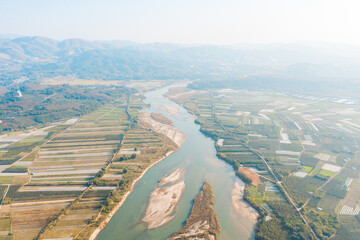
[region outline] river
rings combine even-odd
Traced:
[[[221,227],[219,239],[224,240],[236,239],[237,240],[254,239],[254,223],[251,222],[248,217],[237,213],[234,209],[231,195],[235,182],[243,186],[244,184],[236,177],[232,167],[216,157],[216,150],[214,146],[214,141],[204,135],[199,131],[200,126],[194,123],[194,117],[188,113],[186,109],[162,96],[167,92],[170,86],[149,92],[145,96],[145,103],[150,104],[150,108],[143,110],[149,112],[155,112],[160,113],[172,120],[175,126],[187,136],[186,142],[181,146],[180,150],[172,154],[168,157],[155,165],[135,184],[133,192],[130,194],[122,206],[115,214],[107,225],[100,233],[96,239],[101,240],[159,240],[166,239],[173,233],[182,227],[191,210],[192,205],[192,201],[199,192],[204,181],[209,181],[213,188],[215,196],[215,200],[214,207],[218,215]],[[163,175],[171,172],[178,168],[185,169],[185,191],[176,208],[176,215],[170,222],[156,229],[147,230],[145,223],[141,220],[144,216],[148,201],[149,195]],[[164,106],[168,105],[176,108],[179,112],[174,114],[170,114],[160,109],[160,105]]]

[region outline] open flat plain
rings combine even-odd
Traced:
[[[1,162],[0,185],[2,197],[0,220],[0,239],[89,239],[94,231],[102,228],[122,201],[128,194],[136,180],[154,163],[179,147],[168,138],[154,131],[150,128],[138,125],[137,119],[139,111],[145,106],[140,95],[133,94],[116,100],[94,111],[79,118],[59,122],[44,128],[1,136]]]
[[[356,104],[333,102],[315,98],[305,98],[281,93],[224,89],[208,91],[202,90],[190,90],[186,88],[173,88],[167,95],[196,115],[197,121],[201,126],[201,131],[215,139],[218,156],[233,165],[236,171],[245,167],[254,173],[238,172],[239,177],[248,184],[245,190],[245,197],[260,214],[260,219],[256,231],[257,238],[269,235],[287,239],[297,234],[305,238],[357,239],[360,228],[357,209],[360,204],[359,186],[360,176],[359,142],[360,132],[360,106]],[[253,174],[257,175],[259,180],[254,183]],[[282,229],[285,224],[289,229]]]

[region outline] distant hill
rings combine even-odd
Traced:
[[[65,76],[70,75],[85,79],[115,80],[128,79],[185,79],[223,80],[266,79],[289,81],[344,81],[355,82],[359,80],[360,72],[360,47],[330,44],[312,43],[253,45],[221,46],[182,45],[166,43],[139,44],[131,41],[89,41],[81,39],[69,39],[58,41],[43,37],[36,36],[34,37],[0,38],[0,85],[8,85],[14,83],[17,79],[26,77],[29,81],[36,81],[44,77]]]

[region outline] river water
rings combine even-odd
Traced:
[[[194,123],[194,117],[187,112],[183,107],[162,96],[168,91],[169,87],[165,87],[145,94],[145,103],[150,104],[151,107],[143,111],[160,113],[172,120],[175,126],[188,137],[186,141],[181,147],[180,150],[174,153],[148,170],[144,176],[135,184],[133,192],[128,197],[121,208],[117,211],[106,227],[98,235],[97,240],[159,240],[166,239],[176,231],[182,227],[191,210],[192,205],[192,201],[199,192],[204,181],[209,181],[213,188],[215,197],[214,207],[218,215],[221,227],[221,231],[219,236],[220,240],[226,240],[235,239],[237,240],[254,239],[254,223],[251,222],[248,217],[237,213],[234,209],[232,202],[231,193],[235,183],[244,184],[235,175],[232,167],[216,157],[216,150],[214,146],[214,141],[204,135],[199,131],[200,126]],[[140,221],[144,216],[150,194],[164,174],[170,173],[179,167],[185,170],[185,191],[176,208],[176,215],[170,222],[156,229],[147,230],[145,222]],[[173,114],[168,113],[158,108],[160,105],[164,106],[168,105],[176,108],[180,112]]]

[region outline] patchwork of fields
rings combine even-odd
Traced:
[[[125,112],[126,106],[116,105],[118,106],[107,106],[83,117],[78,121],[67,121],[72,125],[58,125],[54,128],[61,130],[45,142],[32,155],[32,159],[27,158],[19,160],[0,174],[2,178],[13,178],[12,183],[4,201],[11,202],[8,213],[11,217],[11,229],[7,229],[18,239],[32,239],[48,224],[50,219],[57,215],[88,189],[92,180],[99,171],[104,168],[112,157],[119,145],[125,130],[129,124],[129,120]],[[104,188],[92,187],[91,191],[95,197],[85,201],[81,201],[73,206],[78,213],[75,218],[68,221],[66,219],[53,229],[54,235],[59,235],[63,231],[70,236],[84,227],[93,216],[97,214],[105,198],[117,186],[115,185]],[[32,136],[19,141],[17,145],[24,143],[32,142]],[[23,178],[25,182],[23,185],[17,184],[19,178]],[[98,191],[103,198],[96,198]],[[45,132],[42,136],[46,137],[49,134]],[[82,212],[87,214],[79,214]]]
[[[41,239],[88,239],[94,230],[105,224],[108,216],[115,210],[118,204],[131,188],[135,180],[152,164],[162,158],[171,151],[177,150],[177,146],[164,136],[138,124],[137,117],[139,110],[145,106],[140,95],[131,95],[127,100],[120,99],[78,119],[73,119],[44,128],[30,134],[21,134],[0,138],[2,142],[0,155],[1,159],[0,188],[2,195],[2,200],[0,216],[0,239],[32,239],[37,237]]]
[[[265,236],[268,229],[278,229],[277,233],[288,239],[296,234],[311,238],[315,235],[322,240],[332,236],[336,239],[356,239],[359,233],[358,209],[360,197],[358,184],[360,180],[359,138],[360,134],[360,106],[293,97],[286,94],[225,89],[213,91],[195,91],[184,88],[173,88],[167,95],[195,114],[203,132],[215,139],[218,156],[233,165],[236,171],[245,167],[256,173],[262,183],[253,185],[254,175],[242,170],[237,173],[248,184],[246,197],[261,214],[263,218],[257,226],[257,237]],[[343,238],[344,232],[353,238]],[[284,225],[289,228],[283,230]]]

